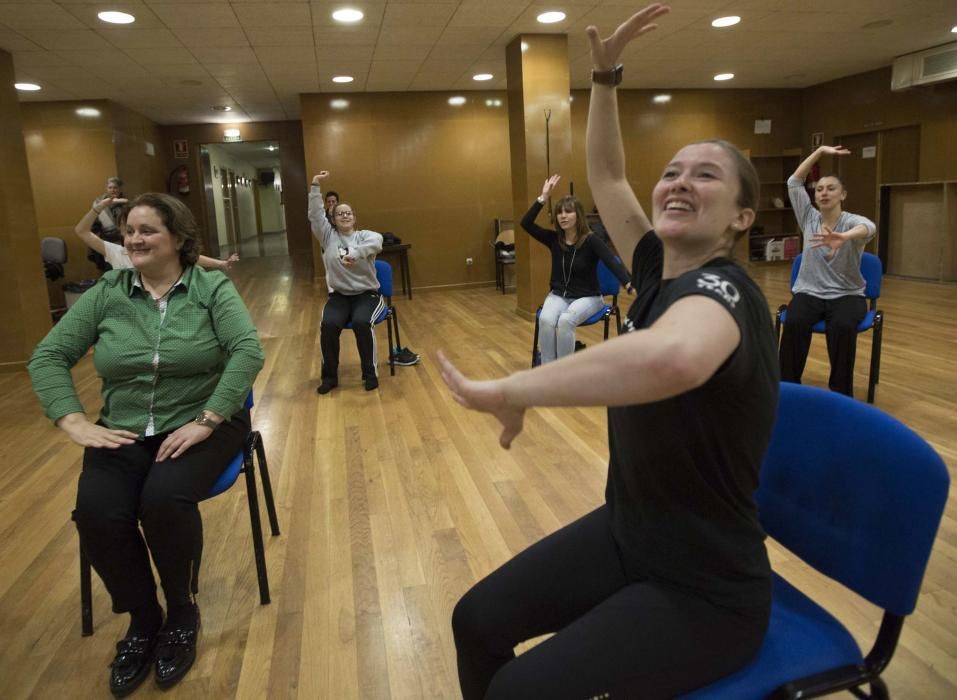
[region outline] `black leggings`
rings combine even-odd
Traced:
[[[363,379],[377,377],[376,350],[373,321],[383,307],[382,295],[375,291],[349,295],[332,291],[323,309],[320,330],[320,344],[322,355],[322,379],[337,380],[340,348],[340,335],[347,323],[351,323],[359,353]]]
[[[782,381],[800,383],[805,366],[812,338],[812,326],[822,319],[826,322],[826,343],[831,367],[829,381],[829,389],[853,397],[853,380],[858,332],[857,328],[867,312],[867,303],[863,296],[845,296],[833,299],[823,299],[804,293],[794,295],[789,305],[783,331],[779,357]]]
[[[768,611],[765,606],[743,610],[724,609],[693,595],[657,583],[627,581],[611,531],[608,507],[603,506],[526,549],[473,587],[457,604],[452,619],[461,689],[465,700],[509,698],[565,698],[583,700],[590,698],[669,698],[705,685],[741,668],[757,653],[766,631]],[[516,658],[513,648],[521,642],[548,633],[556,634]]]
[[[241,451],[250,429],[249,410],[242,410],[215,430],[210,437],[188,449],[181,457],[157,463],[153,460],[168,432],[114,449],[86,448],[78,488],[76,509],[74,515],[82,548],[111,595],[114,612],[126,612],[156,604],[156,587],[150,564],[150,554],[161,579],[168,608],[172,609],[190,604],[197,590],[203,540],[202,521],[197,503],[204,498],[225,468]]]

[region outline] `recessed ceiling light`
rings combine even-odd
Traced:
[[[335,83],[349,83],[353,82],[354,78],[353,76],[336,76],[331,79]]]
[[[212,105],[212,110],[220,112],[228,112],[232,110],[231,106],[223,105]]]
[[[334,109],[343,109],[347,108],[350,104],[348,100],[342,99],[335,99],[330,102],[330,106]]]
[[[129,24],[135,22],[135,17],[132,15],[127,13],[115,11],[104,11],[97,14],[98,18],[104,22],[116,24]]]
[[[955,25],[951,30],[952,33],[957,33],[957,25]]]
[[[453,96],[448,99],[448,104],[455,106],[460,106],[465,104],[466,100],[465,96]]]
[[[485,99],[485,105],[491,107],[498,107],[502,106],[502,101],[499,99]]]
[[[15,89],[22,91],[37,91],[43,89],[39,85],[31,83],[15,83]]]
[[[566,14],[564,12],[556,11],[548,11],[550,12],[545,12],[537,16],[537,20],[539,23],[548,24],[561,22],[566,18]]]
[[[478,81],[486,81],[490,80],[494,77],[493,74],[487,73],[481,73],[473,76],[473,80]]]
[[[336,21],[344,23],[354,23],[359,21],[364,18],[364,13],[358,9],[348,8],[342,8],[344,9],[337,10],[332,13],[332,16]]]
[[[738,24],[741,20],[740,16],[728,16],[724,17],[718,18],[711,22],[712,27],[718,28],[722,28],[732,26]]]
[[[79,116],[89,118],[99,117],[101,114],[100,110],[90,107],[80,107],[75,110],[75,113]]]
[[[653,102],[657,104],[664,104],[670,102],[672,98],[670,94],[660,94],[653,97]]]
[[[714,81],[725,81],[730,80],[734,78],[734,73],[721,73],[714,76]]]

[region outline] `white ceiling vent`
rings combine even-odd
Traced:
[[[957,42],[898,57],[893,61],[891,86],[891,90],[901,90],[914,86],[927,85],[957,79]]]

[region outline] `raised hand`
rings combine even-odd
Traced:
[[[499,440],[501,446],[505,449],[509,449],[513,440],[522,431],[525,409],[507,406],[502,380],[478,381],[468,379],[439,351],[437,355],[443,379],[449,388],[456,402],[469,409],[492,414],[503,425]]]
[[[557,185],[561,178],[557,173],[548,178],[544,183],[541,195],[541,199],[548,199],[548,198]]]
[[[105,197],[105,198],[98,200],[96,206],[96,210],[98,213],[105,209],[113,207],[113,206],[127,204],[129,200],[126,198],[121,198]]]
[[[316,185],[320,184],[320,180],[324,179],[330,175],[330,172],[326,170],[320,170],[319,173],[314,176],[312,180],[312,184]]]
[[[593,64],[596,70],[605,71],[614,68],[625,46],[640,35],[653,30],[658,27],[654,20],[670,11],[669,7],[659,3],[650,5],[633,15],[623,23],[607,38],[601,39],[597,28],[593,26],[587,26],[586,33],[590,41]]]
[[[842,147],[841,145],[831,146],[822,145],[817,150],[822,154],[833,155],[837,156],[842,155],[850,155],[851,151],[847,149]]]

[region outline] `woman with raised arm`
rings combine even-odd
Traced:
[[[828,387],[832,390],[853,397],[853,377],[859,324],[866,314],[865,281],[861,272],[861,262],[865,246],[876,233],[875,223],[865,217],[843,211],[842,204],[848,194],[840,179],[835,174],[819,178],[814,187],[817,210],[813,207],[805,188],[805,180],[822,155],[843,156],[851,152],[839,146],[821,146],[802,162],[788,180],[789,197],[804,238],[802,261],[784,323],[780,351],[781,380],[800,384],[809,351],[814,323],[826,321],[826,342],[831,368]]]
[[[539,318],[539,338],[542,365],[575,352],[575,328],[599,311],[604,304],[597,275],[599,261],[603,261],[626,289],[630,289],[630,277],[626,269],[604,242],[590,231],[582,204],[573,196],[562,197],[555,206],[554,213],[558,227],[553,231],[536,225],[535,220],[560,179],[557,174],[546,179],[541,193],[521,221],[522,228],[550,250],[551,256],[550,292],[544,300]]]
[[[375,268],[375,257],[382,250],[383,236],[377,232],[357,229],[354,211],[348,203],[340,202],[335,205],[334,214],[335,225],[331,225],[326,215],[320,181],[328,176],[330,172],[323,170],[313,178],[308,198],[308,214],[313,234],[321,245],[329,297],[323,309],[320,330],[320,343],[322,355],[321,383],[317,390],[318,394],[326,394],[338,385],[338,369],[341,332],[350,321],[356,339],[365,391],[370,391],[378,388],[374,320],[382,311],[384,302],[380,293]]]
[[[604,504],[519,554],[467,591],[454,610],[452,623],[464,698],[671,698],[714,681],[743,667],[759,650],[768,624],[771,588],[770,567],[753,496],[762,457],[769,442],[777,403],[778,377],[774,336],[766,299],[746,273],[730,257],[734,242],[753,222],[758,194],[757,173],[737,148],[721,140],[685,145],[666,166],[652,193],[653,210],[650,222],[626,180],[615,87],[622,78],[618,58],[628,42],[652,29],[669,8],[655,4],[632,16],[604,41],[589,27],[594,69],[586,142],[589,183],[619,253],[630,256],[636,293],[623,335],[555,362],[497,380],[471,381],[441,356],[442,374],[457,401],[468,408],[491,413],[502,423],[501,445],[507,448],[522,429],[525,411],[532,406],[608,406],[610,460]],[[515,645],[548,632],[554,635],[516,658]]]
[[[114,269],[126,269],[134,267],[128,251],[125,246],[102,239],[91,230],[94,222],[104,209],[122,209],[129,201],[124,198],[107,197],[99,200],[84,215],[74,228],[76,234],[87,246],[103,256],[106,262]],[[231,268],[232,264],[239,261],[239,254],[233,253],[225,260],[199,255],[196,264],[205,269],[227,271]]]

